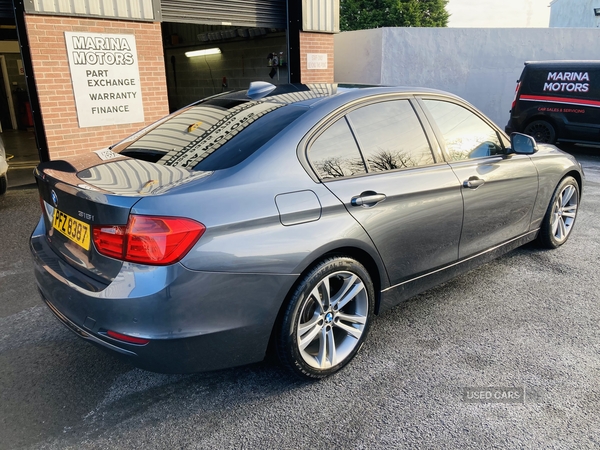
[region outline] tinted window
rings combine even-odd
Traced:
[[[388,101],[363,107],[348,114],[350,121],[359,141],[361,150],[367,163],[369,172],[375,172],[414,167],[430,164],[434,162],[428,141],[420,123],[413,109],[408,100]]]
[[[496,131],[481,119],[470,111],[456,104],[443,101],[431,100],[423,100],[442,134],[447,152],[451,159],[455,161],[501,154],[503,153],[503,148]]]
[[[135,158],[149,161],[168,166],[191,168],[209,171],[231,167],[242,161],[261,147],[284,128],[305,112],[305,108],[275,103],[219,99],[213,99],[193,106],[161,123],[146,134],[134,141],[119,153]]]
[[[367,173],[355,140],[344,117],[329,127],[325,132],[320,135],[310,148],[308,153],[308,157],[313,167],[322,179],[343,177]]]
[[[219,150],[212,153],[201,160],[194,168],[194,170],[212,171],[234,166],[245,159],[266,143],[302,114],[307,110],[307,109],[289,106],[276,112],[273,116],[263,120],[258,120],[247,128],[219,147]]]

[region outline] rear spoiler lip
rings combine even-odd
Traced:
[[[215,172],[208,171],[196,171],[185,168],[164,165],[116,154],[108,160],[103,160],[99,152],[92,152],[73,157],[69,160],[55,160],[39,164],[34,171],[35,178],[51,185],[60,185],[59,188],[70,193],[104,203],[107,195],[113,198],[139,198],[164,194],[178,187],[209,176]]]

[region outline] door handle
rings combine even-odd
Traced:
[[[365,192],[358,196],[353,197],[351,200],[351,206],[361,206],[370,207],[374,206],[378,203],[386,199],[386,195],[381,193],[377,193],[371,191]]]
[[[485,180],[479,178],[475,176],[471,177],[467,180],[463,182],[463,187],[472,189],[476,189],[477,188],[485,183]]]

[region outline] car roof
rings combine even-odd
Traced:
[[[370,96],[389,94],[405,94],[409,95],[426,94],[441,95],[459,99],[459,97],[444,91],[426,88],[397,86],[380,86],[356,84],[330,84],[326,83],[310,84],[301,84],[292,83],[275,86],[270,92],[259,98],[251,99],[248,95],[248,90],[231,91],[206,99],[200,102],[217,103],[223,101],[258,101],[292,105],[303,107],[313,107],[330,99],[344,97],[345,102]]]

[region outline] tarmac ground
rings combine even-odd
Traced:
[[[136,369],[78,338],[58,322],[39,297],[34,281],[27,240],[41,213],[35,185],[12,187],[0,200],[0,449],[165,449],[259,448],[263,449],[518,448],[600,449],[600,270],[600,152],[576,150],[587,177],[576,225],[568,242],[557,250],[541,250],[530,244],[418,296],[376,318],[363,348],[352,363],[332,377],[313,383],[298,381],[272,361],[215,372],[187,375],[163,375]],[[480,393],[512,392],[518,400],[493,402],[468,396]]]
[[[1,136],[6,150],[9,167],[7,175],[9,188],[27,185],[35,182],[33,175],[33,170],[39,163],[39,156],[34,133],[32,130],[4,130]]]

